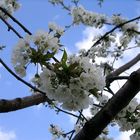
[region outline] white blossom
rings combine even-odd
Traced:
[[[94,116],[100,109],[99,107],[93,105],[90,109],[91,114]]]
[[[26,75],[26,71],[25,69],[26,65],[29,61],[30,50],[29,43],[27,40],[21,39],[20,39],[17,44],[14,48],[12,54],[11,60],[16,72],[22,77],[24,77]]]
[[[25,67],[21,65],[17,65],[15,68],[16,73],[20,75],[20,77],[25,77],[26,75],[26,71]]]
[[[1,0],[0,3],[0,7],[4,8],[9,14],[13,14],[13,12],[17,10],[18,8],[19,10],[20,5],[17,0]],[[5,19],[9,18],[7,17],[9,16],[5,15],[2,11],[0,11],[0,15]]]
[[[63,131],[60,129],[58,125],[50,125],[49,130],[53,137],[52,140],[55,140],[59,138],[63,135]]]
[[[29,63],[33,63],[35,64],[40,63],[40,65],[44,64],[47,59],[42,59],[41,55],[44,56],[42,55],[46,56],[49,52],[50,53],[54,54],[58,52],[60,48],[59,41],[59,39],[52,34],[49,33],[44,31],[39,31],[32,35],[33,36],[27,35],[24,39],[20,39],[17,44],[14,48],[12,54],[12,62],[14,67],[18,66],[27,67],[25,66]],[[35,45],[32,47],[33,43]],[[17,71],[18,73],[19,75],[19,71]],[[49,58],[48,60],[49,61]]]
[[[138,126],[140,119],[135,113],[136,109],[136,108],[138,105],[138,103],[136,99],[134,98],[127,107],[123,109],[120,113],[119,112],[117,116],[117,120],[116,120],[118,125],[120,126],[120,131],[126,131],[135,129],[139,128],[139,124]]]
[[[103,94],[102,95],[98,95],[98,100],[100,104],[100,105],[104,106],[108,101],[109,98],[107,98],[109,97]]]
[[[33,34],[33,41],[35,44],[36,45],[43,51],[47,51],[45,52],[49,51],[58,52],[59,48],[60,48],[59,44],[59,40],[56,36],[55,38],[52,34],[49,34],[49,33],[42,30],[43,31],[39,30],[41,31],[36,32],[34,36]]]
[[[55,32],[56,34],[63,35],[64,31],[64,29],[56,24],[57,23],[51,22],[49,24],[49,28],[50,30]]]
[[[71,13],[71,14],[73,18],[73,22],[74,24],[78,24],[82,23],[89,26],[93,26],[97,28],[101,28],[105,22],[107,20],[105,15],[100,14],[91,12],[92,11],[85,10],[83,6],[78,6],[80,7],[76,7],[72,8]]]

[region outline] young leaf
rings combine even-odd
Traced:
[[[61,61],[62,63],[66,63],[67,59],[67,53],[64,49],[64,51]]]
[[[66,62],[67,60],[67,53],[64,49],[64,51],[61,61],[62,66],[64,69],[67,68]]]
[[[98,92],[96,91],[98,91],[95,87],[94,89],[90,89],[89,92],[93,95],[98,98]]]
[[[50,53],[48,52],[45,56],[46,61],[48,61],[52,58],[54,57],[55,53]]]

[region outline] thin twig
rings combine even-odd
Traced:
[[[64,134],[63,135],[65,136],[70,134],[76,131],[74,130],[72,130]]]
[[[0,57],[0,62],[10,74],[12,74],[15,78],[23,83],[27,86],[34,90],[34,91],[39,92],[44,95],[46,95],[46,93],[38,89],[34,86],[27,82],[21,78],[10,69],[4,62]],[[50,99],[50,101],[51,101],[51,100]]]
[[[88,121],[86,117],[83,115],[81,111],[79,111],[79,112],[83,118],[87,121]]]
[[[12,30],[19,38],[24,38],[10,25],[4,18],[3,19],[1,15],[0,18],[7,26],[8,27],[8,31]]]
[[[104,107],[98,104],[92,104],[95,106],[101,108],[102,108]]]
[[[129,76],[115,76],[111,77],[112,82],[113,81],[116,80],[128,80]]]
[[[115,94],[114,93],[109,86],[107,88],[109,93],[111,93],[114,97]]]
[[[24,31],[30,35],[32,35],[32,33],[22,24],[14,17],[5,10],[4,8],[0,7],[0,10],[10,17],[13,21],[19,25]]]
[[[60,107],[55,106],[55,107],[57,110],[70,115],[74,117],[78,118],[78,116],[72,113],[59,108]]]
[[[79,110],[79,115],[77,120],[76,123],[76,125],[79,121],[82,115],[83,110],[81,110],[80,112]],[[69,139],[70,140],[71,140],[75,132],[76,131],[73,131]]]
[[[71,11],[69,7],[67,6],[62,2],[60,2],[61,6],[66,10],[70,12]]]

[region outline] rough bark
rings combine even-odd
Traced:
[[[17,98],[12,100],[1,99],[0,102],[0,113],[6,113],[11,111],[15,111],[21,109],[35,105],[39,105],[37,104],[42,103],[48,100],[47,97],[42,94],[35,94],[37,95],[33,95],[21,98]]]

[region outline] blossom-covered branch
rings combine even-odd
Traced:
[[[129,103],[136,95],[140,90],[140,69],[139,69],[131,74],[129,79],[125,84],[109,101],[93,118],[86,123],[81,131],[75,136],[73,140],[92,140],[96,138],[96,137],[100,135],[103,130],[115,117],[122,109],[126,107]],[[101,127],[96,127],[99,126]]]
[[[88,50],[86,55],[88,55],[91,49],[100,43],[100,41],[104,40],[106,37],[117,29],[122,27],[129,23],[130,23],[136,20],[140,19],[140,16],[136,17],[132,19],[121,23],[116,26],[109,31],[107,32],[102,36],[100,37],[102,38],[100,38],[93,44],[89,50]],[[128,29],[125,29],[129,31],[129,27]],[[137,33],[139,33],[138,31]],[[131,29],[130,28],[130,30],[131,30]],[[134,31],[135,33],[135,30]]]

